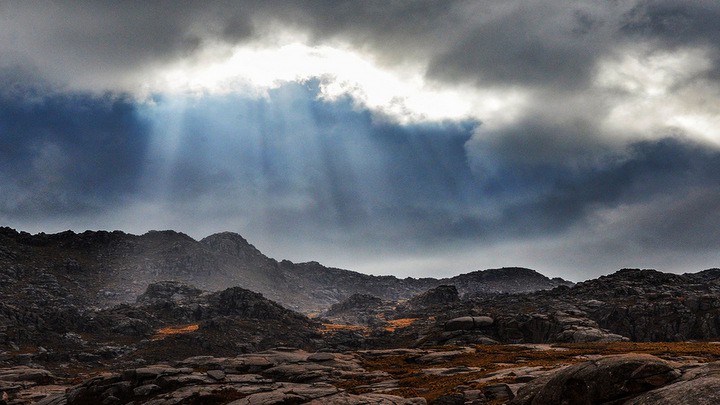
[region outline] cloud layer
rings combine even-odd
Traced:
[[[716,1],[586,2],[361,1],[169,2],[106,2],[2,3],[0,11],[0,220],[31,231],[115,227],[139,233],[150,228],[175,228],[199,237],[219,230],[237,230],[275,256],[301,260],[320,259],[334,265],[376,272],[424,275],[439,271],[448,274],[496,265],[525,265],[576,280],[626,266],[653,266],[678,271],[710,267],[716,264],[720,167],[720,6]]]

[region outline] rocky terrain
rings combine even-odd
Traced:
[[[199,241],[171,231],[135,236],[113,231],[32,235],[0,227],[0,404],[279,404],[312,403],[359,404],[611,404],[720,404],[720,309],[720,269],[677,275],[650,270],[626,269],[575,285],[522,268],[485,270],[440,280],[369,276],[310,263],[298,264],[267,258],[238,235],[224,232]]]
[[[369,350],[346,353],[330,352],[309,352],[288,347],[229,357],[195,356],[176,361],[156,363],[101,372],[83,380],[75,381],[38,367],[19,366],[0,368],[0,390],[5,404],[34,403],[48,405],[107,404],[394,404],[502,404],[525,405],[586,404],[716,404],[720,385],[720,348],[701,344],[627,344],[610,346],[563,346],[533,345],[465,347],[424,349]]]
[[[454,286],[441,286],[393,306],[386,302],[371,306],[367,304],[377,298],[366,297],[358,304],[359,295],[334,306],[324,315],[337,321],[373,326],[377,319],[393,320],[414,319],[413,324],[403,330],[406,340],[425,345],[485,343],[491,341],[506,343],[604,342],[621,341],[678,341],[718,339],[720,334],[720,270],[715,269],[681,275],[664,273],[653,270],[625,269],[613,274],[580,283],[572,287],[560,286],[553,289],[520,294],[501,294],[461,298]]]

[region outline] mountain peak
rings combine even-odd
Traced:
[[[156,239],[154,238],[161,239],[175,239],[189,241],[196,241],[191,237],[184,233],[172,230],[151,230],[142,235],[142,237]]]
[[[500,268],[474,271],[469,273],[459,275],[445,280],[450,284],[456,285],[461,293],[474,293],[481,290],[486,292],[503,293],[516,293],[551,289],[560,285],[565,285],[570,286],[574,283],[558,278],[551,279],[536,271],[531,269],[520,267],[504,267]],[[477,287],[483,286],[482,290]]]
[[[236,233],[227,231],[225,232],[215,233],[201,240],[200,243],[201,243],[210,249],[218,253],[226,254],[243,258],[251,258],[256,257],[267,258],[257,248],[240,235]]]

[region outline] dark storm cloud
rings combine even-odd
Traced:
[[[113,75],[128,76],[142,74],[142,70],[181,58],[192,58],[195,52],[215,43],[235,44],[251,40],[261,40],[274,33],[289,29],[307,33],[315,44],[344,42],[363,50],[389,65],[405,62],[427,64],[429,77],[453,83],[466,82],[488,87],[527,86],[569,91],[587,86],[596,69],[597,62],[621,46],[641,41],[653,41],[661,47],[671,44],[699,44],[717,49],[720,6],[712,0],[683,2],[545,1],[541,2],[507,1],[472,2],[459,0],[395,2],[373,1],[304,1],[106,2],[84,1],[41,3],[15,2],[1,5],[4,18],[0,46],[4,59],[34,62],[55,79],[67,82],[75,75],[103,75],[109,82]]]
[[[622,28],[622,33],[632,39],[648,38],[653,41],[655,46],[672,50],[680,46],[699,46],[712,50],[713,68],[708,72],[712,80],[720,80],[720,2],[709,0],[698,0],[689,2],[661,1],[646,1],[641,3],[626,15]]]
[[[284,7],[273,7],[273,15],[312,33],[317,42],[339,39],[369,51],[386,63],[392,64],[404,61],[428,62],[428,76],[453,83],[461,81],[490,86],[503,86],[523,84],[542,86],[574,87],[586,83],[594,68],[594,62],[616,43],[624,13],[629,12],[631,3],[598,2],[586,1],[569,3],[560,1],[527,2],[506,0],[481,2],[459,1],[426,1],[404,2],[370,1],[320,1],[284,3]]]
[[[500,1],[473,2],[463,1],[375,2],[330,2],[293,3],[293,18],[287,19],[297,26],[310,31],[319,43],[329,38],[343,40],[370,51],[388,64],[406,61],[428,62],[428,75],[432,78],[453,83],[460,81],[489,86],[531,85],[536,86],[573,87],[585,84],[593,72],[595,61],[615,45],[619,38],[622,15],[630,9],[629,3],[624,5],[610,2],[576,2],[546,1],[542,2]],[[274,14],[286,18],[282,10]]]
[[[467,79],[483,84],[522,85],[572,87],[585,84],[593,72],[595,59],[604,52],[607,45],[603,43],[609,29],[608,22],[598,21],[591,15],[567,5],[540,2],[533,5],[518,6],[473,28],[458,41],[433,58],[429,70],[430,75],[451,81]]]
[[[655,38],[660,46],[669,46],[689,44],[696,44],[707,45],[717,48],[720,40],[720,27],[717,23],[720,19],[720,3],[710,0],[701,0],[688,2],[666,1],[645,1],[640,3],[624,16],[622,32],[632,36]]]
[[[602,59],[613,55],[624,46],[647,42],[658,48],[680,45],[698,45],[718,51],[720,42],[720,5],[715,1],[579,1],[575,2],[553,1],[532,2],[503,0],[479,2],[458,1],[428,2],[325,2],[293,3],[291,15],[278,10],[275,14],[315,34],[316,41],[322,42],[329,38],[347,41],[363,49],[369,50],[388,64],[415,60],[428,63],[427,75],[431,78],[452,83],[465,82],[486,87],[526,86],[571,92],[579,91],[589,86]]]
[[[703,222],[702,218],[715,218],[715,204],[702,205],[690,200],[697,189],[717,190],[717,185],[720,180],[720,153],[705,146],[673,138],[666,138],[656,141],[645,141],[631,144],[625,153],[619,155],[612,152],[601,153],[593,159],[595,163],[582,166],[543,162],[532,160],[523,161],[514,156],[507,160],[495,158],[491,168],[479,182],[485,190],[484,196],[493,200],[501,213],[491,220],[479,218],[469,218],[459,222],[462,226],[458,232],[481,237],[491,240],[535,235],[544,236],[556,235],[581,223],[599,209],[613,209],[623,205],[644,205],[669,196],[673,197],[672,220],[668,221],[662,216],[651,222],[659,208],[655,207],[646,215],[635,214],[645,219],[636,223],[631,220],[623,224],[628,240],[640,242],[648,237],[640,235],[651,235],[656,245],[693,245],[696,249],[708,244],[718,247],[717,239],[702,236],[709,227],[693,227],[688,224]],[[662,221],[668,222],[667,229],[663,230]],[[679,233],[684,222],[687,229]],[[497,151],[489,148],[489,155]]]
[[[611,148],[599,141],[600,135],[595,123],[591,120],[579,117],[572,122],[557,122],[550,118],[539,115],[528,116],[513,124],[505,126],[499,129],[484,131],[467,144],[468,151],[481,171],[485,162],[492,161],[494,155],[501,156],[503,160],[514,161],[521,163],[543,163],[562,165],[586,165],[594,158],[610,152]]]
[[[100,98],[81,94],[44,94],[16,80],[20,75],[5,71],[0,77],[3,89],[13,89],[0,96],[0,170],[2,174],[0,181],[0,211],[3,216],[41,217],[93,210],[112,202],[118,203],[127,192],[132,192],[143,169],[148,131],[148,125],[138,115],[134,104],[124,99],[109,96]]]
[[[39,70],[56,85],[72,84],[81,88],[84,80],[103,80],[110,86],[115,79],[133,82],[131,78],[161,64],[188,57],[212,41],[240,42],[252,36],[253,27],[242,7],[231,7],[225,2],[199,2],[189,1],[165,2],[104,1],[62,1],[47,3],[12,2],[0,4],[0,56],[5,63],[22,64]],[[85,82],[96,90],[101,85]]]
[[[620,203],[631,203],[638,200],[651,199],[675,176],[679,176],[686,180],[684,173],[687,169],[687,161],[682,149],[675,151],[680,153],[680,156],[664,153],[669,151],[663,141],[659,143],[639,144],[632,145],[629,159],[605,167],[585,169],[576,174],[567,169],[554,174],[553,188],[530,208],[517,210],[520,215],[530,215],[534,212],[543,214],[534,216],[547,219],[548,224],[571,224],[578,220],[583,211],[596,204],[613,205]]]
[[[622,234],[616,236],[621,239],[634,241],[643,248],[649,250],[659,250],[683,254],[717,251],[720,242],[720,188],[715,184],[706,184],[701,187],[689,188],[682,188],[685,192],[682,196],[676,195],[669,196],[666,200],[659,203],[651,203],[639,210],[627,214],[627,220],[632,221],[635,226],[624,229]]]

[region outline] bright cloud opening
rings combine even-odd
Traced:
[[[519,115],[528,96],[519,89],[480,89],[463,86],[438,85],[424,79],[424,66],[403,66],[391,69],[377,65],[370,56],[353,51],[329,46],[312,47],[297,42],[278,47],[269,48],[244,46],[231,49],[225,58],[218,58],[219,52],[211,52],[192,61],[183,61],[161,71],[145,86],[146,90],[172,94],[224,94],[241,92],[262,95],[269,89],[277,87],[286,82],[321,79],[321,97],[332,101],[348,95],[361,106],[383,114],[401,123],[428,121],[480,119],[491,125],[499,125],[512,121]]]

